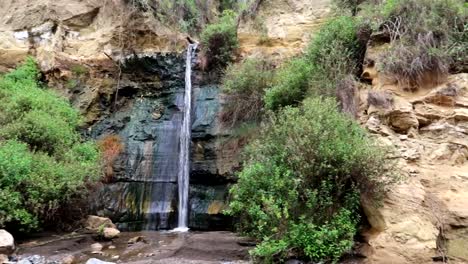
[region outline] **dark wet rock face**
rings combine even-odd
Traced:
[[[127,58],[123,72],[122,85],[117,95],[117,107],[111,114],[91,127],[90,135],[98,140],[110,135],[119,135],[124,145],[124,150],[114,164],[111,183],[106,184],[98,196],[95,207],[98,214],[109,217],[123,230],[142,230],[172,229],[177,226],[178,194],[177,178],[179,159],[179,135],[183,117],[184,75],[184,56],[177,54],[157,54],[159,55]],[[230,226],[230,219],[221,213],[225,207],[229,185],[232,181],[231,169],[226,167],[223,160],[231,160],[223,151],[221,143],[227,135],[220,127],[217,119],[220,108],[219,89],[217,85],[194,86],[193,97],[191,164],[189,227],[195,229],[225,229]]]

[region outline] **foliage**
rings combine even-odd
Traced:
[[[233,56],[235,51],[238,47],[237,29],[236,20],[236,14],[230,10],[225,10],[217,23],[208,25],[201,34],[201,41],[203,53],[204,53],[208,60],[208,66],[212,69],[221,69],[227,66],[231,62],[233,61]]]
[[[71,67],[71,72],[77,77],[81,77],[88,74],[89,72],[89,71],[85,66],[81,65],[75,65]]]
[[[335,261],[345,252],[350,249],[359,219],[359,196],[378,202],[396,179],[394,164],[385,159],[385,150],[377,147],[358,124],[337,111],[334,99],[318,97],[312,99],[306,99],[300,108],[286,107],[270,118],[269,122],[263,126],[257,139],[247,147],[244,168],[239,174],[239,181],[231,190],[232,200],[229,213],[239,217],[239,231],[263,241],[251,254],[265,262],[274,262],[285,258],[291,254],[313,261]]]
[[[274,73],[274,67],[270,62],[264,59],[247,59],[240,64],[233,64],[228,67],[223,78],[223,91],[226,95],[226,100],[221,117],[222,121],[227,125],[231,127],[237,126],[242,123],[259,122],[263,111],[263,97],[266,89],[271,86]]]
[[[325,24],[316,35],[303,56],[292,60],[278,72],[274,86],[266,92],[265,101],[266,107],[273,110],[288,105],[296,105],[304,99],[308,95],[313,95],[334,96],[336,93],[336,88],[338,81],[348,75],[356,72],[358,63],[361,59],[362,52],[362,48],[357,38],[357,28],[353,19],[349,17],[344,16],[332,19]]]
[[[455,71],[463,71],[468,63],[466,42],[467,38],[467,18],[466,5],[463,0],[391,0],[387,1],[380,1],[376,4],[369,4],[362,9],[361,20],[370,18],[375,30],[384,31],[390,37],[390,48],[381,55],[379,68],[387,75],[397,81],[404,86],[413,86],[419,84],[429,76],[438,81],[446,76],[450,70]]]
[[[105,135],[100,141],[99,139],[98,145],[102,153],[105,170],[105,175],[104,182],[111,182],[113,178],[113,165],[116,159],[124,149],[124,146],[121,139],[118,135]]]
[[[220,0],[220,5],[219,7],[220,11],[229,10],[234,10],[238,12],[241,12],[247,8],[252,1],[250,0],[243,1],[233,0]]]
[[[418,41],[412,44],[407,44],[400,41],[393,44],[381,57],[380,68],[388,75],[392,77],[399,82],[400,85],[407,87],[423,83],[429,78],[433,81],[438,82],[444,79],[449,72],[450,62],[450,56],[445,50],[438,47],[432,33],[428,33],[427,35],[418,37]]]
[[[359,9],[359,5],[365,1],[363,0],[334,0],[333,2],[339,9],[340,10],[348,10],[352,12],[350,13],[354,16],[356,15]]]
[[[192,33],[198,32],[203,25],[204,24],[203,9],[206,9],[206,5],[195,0],[129,0],[130,4],[138,10],[140,11],[152,13],[158,19],[164,23],[168,23],[172,25],[177,25],[179,29],[185,32]]]
[[[22,66],[0,78],[0,103],[2,107],[0,111],[0,191],[0,227],[8,226],[14,229],[25,231],[38,228],[41,221],[57,217],[53,214],[69,200],[83,190],[84,185],[90,178],[98,173],[98,150],[94,144],[80,142],[80,136],[76,129],[80,122],[79,114],[63,99],[59,97],[49,90],[43,89],[38,82],[39,72],[33,59],[28,58]]]

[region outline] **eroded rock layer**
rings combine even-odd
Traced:
[[[272,59],[281,60],[292,57],[302,52],[320,26],[325,20],[330,11],[330,6],[331,0],[271,0],[267,1],[257,1],[260,3],[254,15],[246,15],[241,21],[239,25],[238,34],[241,52],[245,56],[266,56]]]
[[[452,263],[468,263],[468,115],[468,74],[464,73],[450,76],[445,80],[433,80],[410,89],[377,72],[373,62],[371,67],[365,68],[363,75],[371,81],[372,85],[361,90],[361,123],[384,145],[395,147],[394,158],[398,160],[402,171],[403,181],[393,188],[387,197],[382,208],[377,209],[365,202],[365,210],[372,228],[365,233],[370,246],[367,263],[431,263],[435,260],[445,260],[450,259]],[[374,61],[378,56],[368,56],[367,60]],[[367,54],[374,54],[372,47]]]

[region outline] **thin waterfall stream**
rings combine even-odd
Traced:
[[[190,154],[191,132],[191,120],[192,98],[192,82],[191,84],[192,69],[191,65],[193,56],[197,47],[197,44],[189,44],[187,50],[186,59],[185,88],[183,118],[180,136],[179,170],[178,171],[178,194],[179,198],[178,217],[178,227],[173,231],[184,232],[188,231],[188,207],[189,185],[190,163]]]

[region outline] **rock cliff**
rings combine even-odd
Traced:
[[[109,135],[116,135],[122,139],[123,151],[113,166],[112,177],[94,197],[94,209],[102,215],[111,216],[120,228],[135,229],[146,228],[150,229],[174,227],[177,208],[178,133],[182,114],[180,110],[184,90],[185,50],[187,45],[186,34],[180,32],[177,26],[161,20],[156,15],[143,12],[127,1],[113,0],[21,1],[1,1],[0,6],[0,73],[12,68],[28,56],[36,57],[48,85],[69,99],[85,116],[87,135],[99,140]],[[233,161],[230,151],[223,147],[222,138],[228,135],[218,125],[217,116],[220,106],[218,85],[195,80],[194,94],[193,141],[193,155],[192,186],[190,196],[190,227],[202,229],[216,229],[229,227],[229,219],[225,219],[220,213],[224,209]],[[203,72],[196,72],[193,79],[203,79]],[[216,1],[208,2],[215,7]]]
[[[119,74],[118,63],[125,55],[134,53],[143,54],[178,52],[184,50],[186,43],[185,38],[181,34],[151,17],[135,11],[132,7],[120,1],[106,0],[102,1],[92,0],[81,1],[77,0],[61,1],[40,0],[31,2],[26,0],[14,1],[6,0],[0,4],[0,71],[5,71],[22,61],[29,55],[36,57],[49,84],[62,94],[71,98],[73,104],[85,114],[89,123],[93,122],[98,119],[100,115],[106,113],[106,109],[98,104],[103,101],[110,101],[116,87],[116,80]]]
[[[112,216],[120,225],[129,229],[140,228],[148,224],[144,219],[150,213],[155,227],[171,228],[175,210],[175,188],[174,175],[161,174],[164,180],[152,181],[150,176],[162,166],[171,171],[176,150],[174,143],[180,113],[177,106],[183,87],[183,51],[186,45],[185,37],[170,27],[148,17],[130,14],[119,1],[73,0],[61,1],[39,0],[0,1],[0,72],[10,69],[29,55],[36,56],[49,84],[67,97],[86,115],[90,136],[99,138],[107,134],[117,134],[122,137],[126,149],[115,165],[115,181],[105,186],[99,197],[101,202],[95,207],[104,215]],[[359,121],[383,144],[394,146],[396,151],[391,156],[401,164],[403,180],[389,192],[382,208],[376,208],[364,201],[364,208],[370,227],[362,232],[365,241],[360,248],[366,263],[430,263],[448,258],[454,263],[468,263],[468,73],[453,75],[415,87],[402,87],[382,76],[375,67],[378,50],[370,48],[367,53],[367,63],[362,76],[369,84],[362,84],[360,91],[360,105]],[[224,208],[232,167],[236,166],[235,156],[236,144],[225,140],[227,133],[219,125],[216,114],[222,106],[222,98],[215,84],[198,81],[194,91],[195,102],[192,150],[191,226],[198,228],[216,228],[226,222],[219,213]],[[248,15],[240,21],[238,32],[241,54],[246,57],[264,55],[280,60],[296,55],[305,47],[330,10],[330,0],[272,0],[260,2],[255,16]],[[165,201],[157,211],[151,211],[150,196]],[[116,94],[118,76],[122,77]],[[130,42],[132,47],[121,44]]]
[[[365,206],[365,210],[372,228],[364,233],[371,247],[368,249],[369,263],[430,263],[434,260],[450,259],[452,263],[468,263],[468,198],[468,73],[452,75],[442,80],[435,80],[410,88],[399,85],[377,71],[375,66],[377,58],[375,48],[370,47],[367,58],[368,66],[364,68],[363,76],[373,84],[361,89],[361,123],[383,144],[395,147],[394,158],[399,160],[403,177],[402,182],[393,188],[386,199],[382,208],[376,209],[371,206]]]
[[[302,51],[313,36],[313,34],[325,20],[330,11],[330,6],[331,0],[270,0],[268,1],[261,1],[254,15],[247,14],[240,22],[238,32],[241,54],[244,56],[266,56],[275,60],[282,60],[296,55]]]

